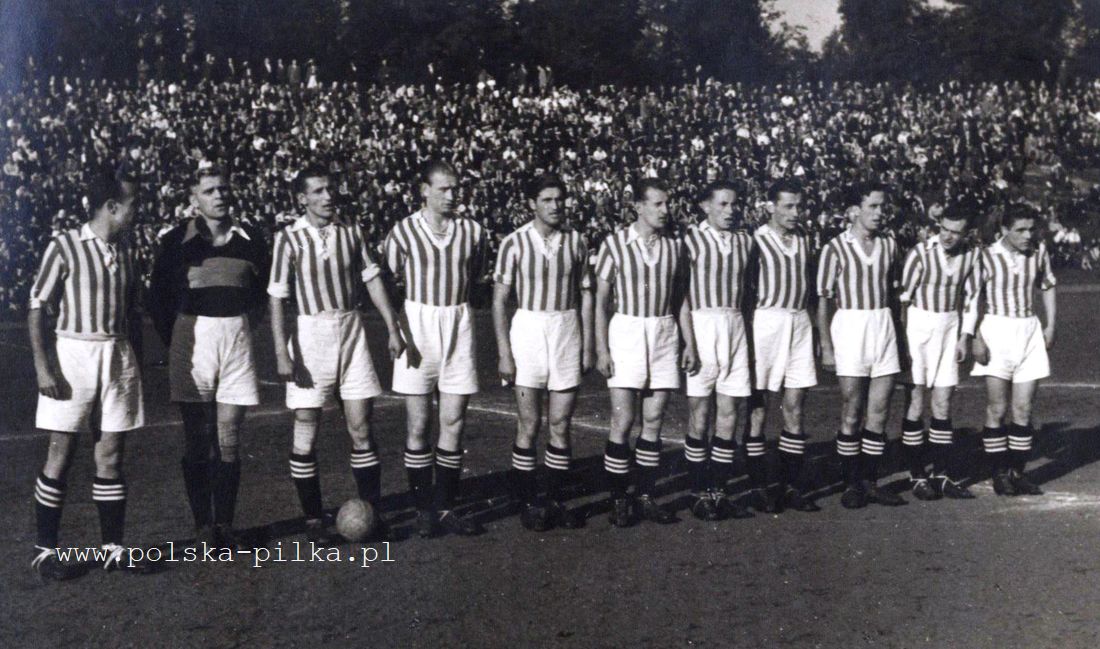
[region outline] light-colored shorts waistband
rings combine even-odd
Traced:
[[[409,300],[405,300],[405,306],[421,309],[425,308],[439,310],[460,310],[465,309],[469,306],[466,302],[454,305],[433,305]]]
[[[670,320],[674,319],[673,315],[649,316],[636,316],[617,312],[613,314],[613,318],[620,318],[638,321],[647,321]]]
[[[359,311],[354,309],[331,309],[312,314],[298,314],[298,319],[337,319],[349,317],[359,314]]]
[[[92,333],[78,333],[58,330],[54,332],[58,338],[94,342],[122,341],[127,339],[126,335],[120,334]]]
[[[741,315],[741,311],[739,309],[731,307],[703,307],[705,308],[692,309],[692,314],[709,314],[722,315],[726,314]]]
[[[539,317],[561,317],[570,315],[574,315],[577,313],[575,309],[559,310],[549,310],[541,311],[518,308],[516,311],[517,314],[522,313]]]
[[[783,314],[788,314],[793,315],[804,314],[808,314],[808,309],[796,309],[773,306],[771,307],[759,307],[753,310],[758,313]]]

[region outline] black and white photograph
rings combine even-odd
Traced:
[[[0,647],[501,647],[1090,648],[1100,639],[1100,0],[0,0],[0,369],[0,596]]]

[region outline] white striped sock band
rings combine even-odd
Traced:
[[[315,460],[300,460],[291,458],[289,462],[290,466],[291,475],[293,479],[308,479],[317,477],[317,464]]]
[[[405,467],[410,469],[425,468],[430,468],[433,464],[434,457],[431,448],[420,451],[414,451],[406,450],[404,454],[404,463]]]
[[[121,501],[126,499],[126,488],[124,483],[120,481],[116,481],[108,483],[93,481],[93,500],[98,502],[115,501]]]
[[[996,453],[1008,451],[1008,442],[1007,437],[1002,436],[1000,437],[987,437],[983,438],[983,442],[984,450],[988,453]]]
[[[441,467],[453,469],[461,469],[462,461],[462,453],[458,452],[451,454],[444,452],[437,452],[436,457],[436,464]]]
[[[1018,436],[1008,435],[1008,449],[1015,451],[1030,451],[1032,447],[1032,436]]]
[[[745,444],[746,453],[748,457],[757,457],[765,455],[766,449],[765,441],[747,441]]]
[[[526,472],[535,470],[536,466],[536,455],[522,455],[514,451],[512,452],[512,467],[517,470]]]
[[[721,448],[714,445],[711,449],[711,461],[722,464],[732,464],[734,460],[735,449],[731,448]]]
[[[797,437],[785,435],[780,435],[778,446],[781,452],[797,455],[803,455],[805,451],[805,445],[806,441],[804,437]]]
[[[659,466],[659,462],[660,456],[659,451],[652,451],[635,448],[635,461],[638,466],[647,467],[655,467]]]
[[[353,469],[366,468],[380,465],[380,459],[375,450],[365,450],[363,451],[352,451],[350,458],[350,464]]]
[[[842,456],[857,456],[860,452],[860,439],[854,436],[843,438],[839,436],[836,439],[836,449],[838,454]]]
[[[629,459],[625,458],[615,458],[605,454],[604,457],[604,468],[606,472],[617,474],[625,474],[629,472]]]
[[[885,447],[885,439],[877,439],[864,436],[862,439],[862,453],[874,456],[879,456],[883,454]]]
[[[45,483],[42,477],[39,477],[35,486],[35,497],[36,501],[44,506],[54,508],[60,508],[63,504],[65,492],[63,488],[54,487]]]
[[[938,430],[933,428],[929,430],[929,442],[933,444],[949,445],[953,443],[953,431],[949,430]]]
[[[907,446],[921,446],[924,441],[924,430],[918,430],[916,431],[903,431],[902,436],[903,444]]]
[[[552,469],[566,471],[570,469],[571,456],[567,454],[563,455],[547,450],[544,455],[544,463],[547,468]]]
[[[696,447],[685,444],[684,448],[686,461],[694,463],[701,463],[707,461],[707,451],[705,447]]]

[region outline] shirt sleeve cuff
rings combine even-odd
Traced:
[[[506,274],[494,273],[493,278],[494,282],[505,285],[509,286],[513,285],[511,280]]]
[[[975,334],[978,317],[977,309],[969,309],[963,313],[962,328],[962,333],[964,334],[973,336]]]
[[[32,296],[29,300],[29,309],[41,309],[45,307],[45,303],[41,300]]]
[[[376,265],[371,265],[363,270],[361,274],[361,279],[364,284],[369,282],[377,277],[381,274],[380,268]]]
[[[288,299],[290,296],[289,286],[286,284],[280,284],[272,283],[267,287],[267,292],[270,296],[282,299]]]

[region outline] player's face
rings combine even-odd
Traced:
[[[541,190],[536,198],[529,202],[536,218],[543,223],[555,229],[561,226],[565,212],[564,208],[565,202],[563,193],[559,188],[552,187]]]
[[[940,222],[939,231],[939,240],[945,251],[953,251],[961,242],[965,236],[966,232],[966,220],[959,220],[945,219]]]
[[[1010,226],[1002,226],[1001,230],[1005,241],[1011,248],[1021,252],[1028,252],[1033,246],[1036,224],[1035,219],[1016,219]]]
[[[721,230],[728,230],[733,227],[734,215],[734,203],[736,196],[733,191],[723,189],[714,192],[711,197],[701,203],[701,208],[707,217],[707,221],[711,227]]]
[[[635,203],[639,220],[652,229],[659,230],[666,226],[668,218],[668,193],[655,188],[648,188],[640,201]]]
[[[789,232],[795,228],[800,221],[800,215],[801,195],[785,192],[779,192],[778,196],[772,204],[771,208],[772,224],[778,229],[783,232]]]
[[[437,214],[448,216],[454,211],[458,183],[456,177],[446,172],[435,172],[429,178],[430,182],[421,184],[421,192],[427,207]]]
[[[108,206],[111,212],[112,220],[115,226],[119,231],[129,229],[133,223],[137,210],[138,202],[137,189],[129,183],[124,183],[126,190],[126,195],[124,199],[116,201],[112,201]]]
[[[312,177],[306,179],[303,191],[299,193],[299,201],[308,214],[318,219],[325,220],[331,219],[333,215],[333,202],[330,187],[331,180],[326,177]]]
[[[221,176],[207,176],[200,179],[198,183],[192,187],[191,196],[191,203],[200,213],[205,218],[216,220],[221,220],[228,217],[228,201],[229,197],[228,184]]]
[[[875,191],[868,194],[862,198],[858,213],[855,216],[855,223],[868,232],[877,232],[884,223],[885,215],[885,196],[883,192]]]

